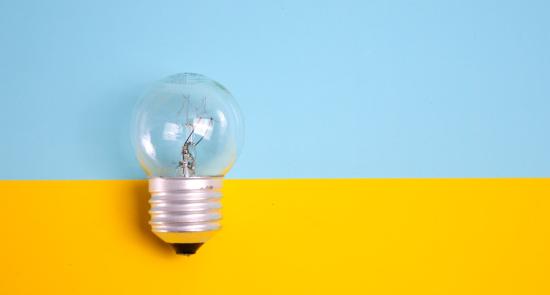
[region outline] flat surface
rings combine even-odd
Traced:
[[[185,71],[202,73],[224,84],[239,101],[246,119],[246,141],[241,158],[228,176],[235,178],[505,177],[550,177],[550,19],[550,1],[538,0],[482,1],[478,0],[442,1],[280,0],[276,1],[116,0],[73,1],[67,0],[0,0],[0,163],[0,179],[142,179],[144,175],[135,160],[129,137],[130,117],[134,104],[150,83],[169,75]]]
[[[224,229],[193,257],[179,257],[148,231],[146,181],[0,181],[2,197],[0,260],[0,294],[358,294],[550,294],[550,179],[358,180],[226,180],[224,207]]]

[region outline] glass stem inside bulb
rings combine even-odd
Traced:
[[[182,175],[185,177],[191,177],[195,176],[195,159],[190,149],[190,147],[194,145],[192,144],[194,143],[188,141],[183,145],[182,150],[182,161],[179,162],[179,168],[182,169]]]

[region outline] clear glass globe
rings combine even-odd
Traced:
[[[237,103],[228,90],[217,82],[199,74],[189,73],[171,75],[157,83],[142,99],[137,105],[134,115],[134,128],[132,137],[138,159],[145,172],[150,176],[167,177],[199,177],[222,176],[228,172],[237,158],[243,141],[244,129],[242,116]]]

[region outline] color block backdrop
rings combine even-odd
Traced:
[[[230,178],[467,177],[533,177],[550,176],[550,142],[548,130],[550,123],[550,4],[545,1],[153,1],[9,1],[0,1],[0,131],[2,143],[0,147],[0,179],[115,179],[142,178],[143,174],[135,161],[128,134],[130,117],[134,103],[150,82],[180,71],[200,72],[217,80],[229,88],[239,101],[246,117],[247,131],[245,149]]]
[[[0,294],[487,294],[550,294],[550,259],[550,1],[58,1],[0,1]],[[179,257],[149,231],[147,185],[130,143],[130,119],[135,102],[154,80],[183,71],[203,73],[227,86],[238,100],[246,117],[246,142],[240,159],[224,183],[224,229],[192,257]]]

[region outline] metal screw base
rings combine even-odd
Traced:
[[[177,249],[191,249],[191,245],[202,244],[212,237],[216,231],[220,229],[221,209],[221,197],[222,177],[194,177],[182,178],[177,177],[169,178],[155,177],[149,179],[149,190],[151,194],[150,203],[151,207],[150,212],[151,217],[150,224],[153,232],[164,241],[179,246],[175,249],[182,254],[193,254],[198,247],[189,253],[182,253],[190,251],[181,251]]]

